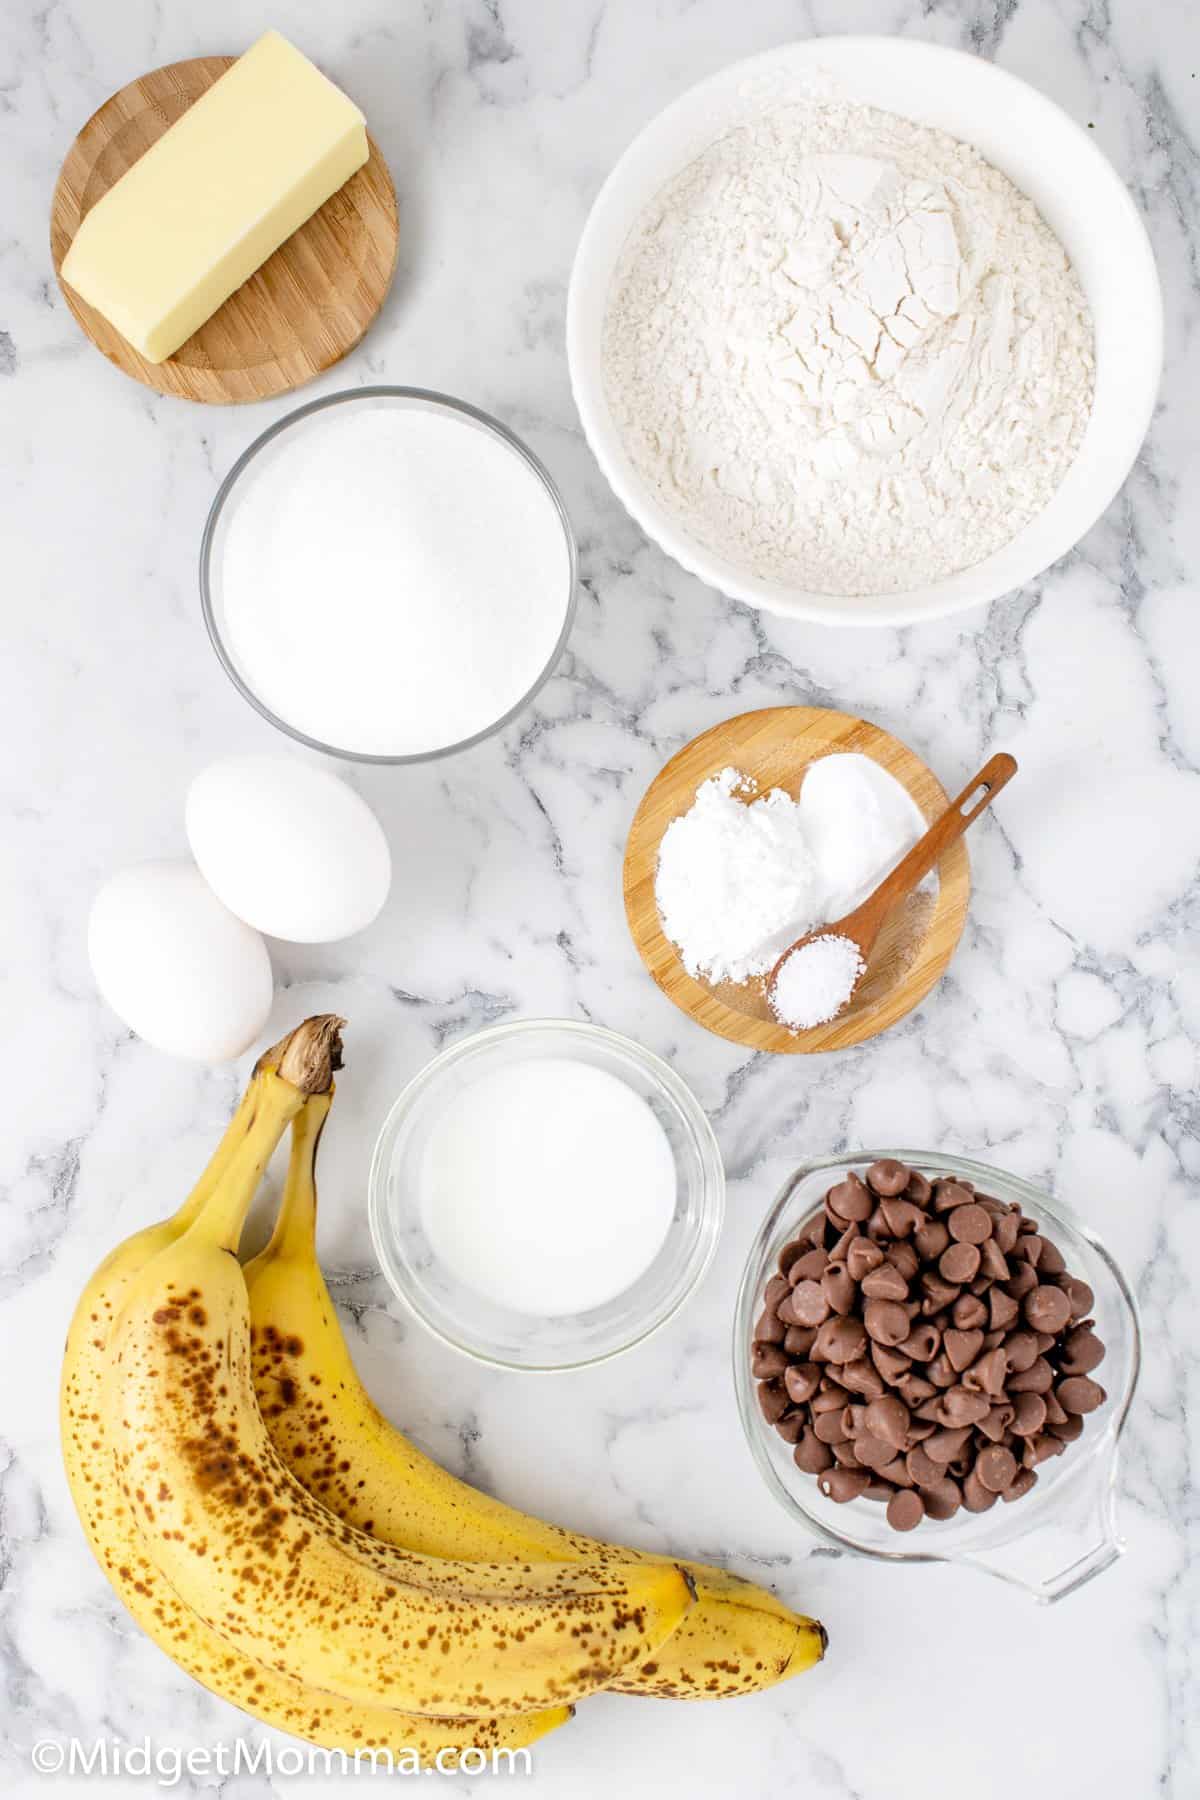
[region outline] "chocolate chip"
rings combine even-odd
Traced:
[[[1054,1421],[1047,1426],[1050,1434],[1068,1443],[1075,1441],[1082,1435],[1084,1428],[1084,1421],[1082,1415],[1065,1414],[1061,1421]]]
[[[932,1194],[932,1187],[930,1181],[921,1173],[915,1170],[910,1172],[909,1182],[905,1191],[908,1198],[915,1204],[924,1208],[929,1205]]]
[[[861,1320],[853,1317],[840,1315],[829,1319],[819,1328],[813,1349],[816,1359],[839,1364],[856,1361],[864,1355],[868,1336]]]
[[[867,1220],[874,1209],[874,1198],[857,1174],[850,1173],[830,1189],[826,1197],[827,1203],[842,1221],[861,1223]]]
[[[767,1282],[764,1294],[764,1306],[767,1313],[773,1312],[789,1291],[789,1280],[781,1275],[776,1275]]]
[[[783,1375],[790,1366],[790,1360],[782,1347],[760,1343],[754,1346],[751,1364],[752,1373],[758,1380],[770,1380]]]
[[[1019,1263],[1013,1268],[1004,1288],[1013,1298],[1020,1300],[1037,1285],[1037,1274],[1035,1269],[1027,1263]]]
[[[1071,1318],[1071,1303],[1068,1295],[1058,1286],[1041,1283],[1024,1296],[1022,1311],[1026,1320],[1036,1332],[1055,1335],[1064,1330]]]
[[[846,1440],[847,1433],[844,1419],[845,1407],[819,1413],[814,1418],[812,1430],[819,1441],[830,1446]]]
[[[873,1400],[866,1408],[866,1428],[877,1438],[895,1450],[904,1448],[910,1423],[909,1408],[895,1395],[886,1395]]]
[[[881,1210],[890,1232],[895,1239],[903,1239],[908,1237],[924,1222],[925,1214],[911,1202],[901,1198],[892,1198],[881,1201]]]
[[[859,1283],[884,1261],[884,1252],[878,1245],[859,1235],[849,1247],[846,1256],[846,1266],[852,1280]]]
[[[936,1311],[951,1306],[959,1296],[959,1286],[947,1280],[934,1269],[927,1269],[921,1272],[920,1286],[928,1302],[930,1311]]]
[[[825,1497],[839,1504],[844,1504],[860,1497],[870,1484],[870,1475],[864,1470],[858,1470],[845,1467],[839,1467],[818,1475],[818,1487]]]
[[[885,1382],[877,1369],[864,1358],[841,1366],[840,1372],[841,1380],[846,1387],[869,1401],[882,1395],[885,1390]]]
[[[823,1376],[819,1390],[810,1403],[814,1415],[831,1411],[840,1411],[849,1404],[850,1392],[837,1382]]]
[[[794,1463],[804,1472],[811,1475],[818,1475],[833,1465],[832,1453],[826,1445],[818,1439],[812,1429],[806,1429],[802,1435],[793,1454]]]
[[[894,1491],[887,1504],[887,1522],[892,1529],[903,1532],[914,1529],[925,1515],[925,1505],[920,1495],[913,1488]]]
[[[1003,1445],[991,1445],[981,1451],[975,1465],[975,1471],[981,1484],[993,1494],[1003,1494],[1011,1485],[1017,1474],[1017,1462],[1011,1451]]]
[[[1038,1262],[1039,1273],[1043,1276],[1057,1276],[1065,1273],[1066,1265],[1061,1252],[1056,1245],[1047,1239],[1041,1238],[1041,1252]]]
[[[784,1348],[792,1358],[802,1360],[808,1357],[816,1335],[816,1329],[789,1325],[784,1340]]]
[[[1040,1261],[1042,1241],[1039,1235],[1033,1234],[1020,1236],[1013,1252],[1014,1258],[1020,1260],[1036,1269]]]
[[[992,1240],[1002,1254],[1007,1256],[1014,1248],[1019,1234],[1020,1216],[1019,1212],[1011,1212],[994,1219]]]
[[[947,1225],[940,1220],[928,1218],[914,1233],[913,1242],[921,1258],[928,1262],[935,1261],[948,1246],[951,1240]]]
[[[965,1384],[974,1387],[988,1395],[994,1397],[1003,1391],[1009,1368],[1006,1348],[1002,1346],[987,1352],[966,1372]]]
[[[980,1247],[980,1270],[977,1279],[988,1287],[994,1282],[1007,1282],[1011,1277],[1011,1270],[1007,1259],[993,1238],[985,1241]]]
[[[889,1197],[901,1194],[911,1181],[911,1172],[902,1162],[886,1157],[873,1163],[866,1172],[866,1181],[877,1195]]]
[[[938,1270],[945,1281],[960,1284],[971,1280],[978,1271],[980,1264],[980,1252],[977,1246],[967,1243],[953,1243],[938,1260]]]
[[[904,1459],[906,1468],[910,1478],[918,1487],[926,1487],[940,1482],[944,1475],[944,1467],[930,1459],[922,1446],[917,1446],[908,1451]]]
[[[791,1289],[784,1316],[792,1323],[805,1327],[816,1327],[822,1325],[829,1317],[830,1303],[821,1282],[811,1279],[803,1279]]]
[[[783,1378],[785,1389],[790,1400],[797,1406],[803,1405],[812,1399],[819,1385],[820,1371],[818,1367],[809,1361],[789,1366]]]
[[[1062,1275],[1059,1285],[1069,1298],[1072,1322],[1084,1318],[1094,1308],[1095,1298],[1092,1288],[1084,1281],[1068,1275]]]
[[[847,1439],[831,1445],[831,1450],[836,1463],[841,1466],[856,1469],[861,1468],[852,1443]]]
[[[974,1467],[964,1479],[962,1491],[964,1508],[971,1513],[982,1513],[988,1511],[996,1502],[1000,1496],[986,1487],[980,1479],[977,1471]]]
[[[866,1275],[861,1284],[863,1293],[867,1298],[888,1301],[902,1301],[908,1297],[908,1284],[899,1271],[889,1262],[885,1261]]]
[[[943,1415],[946,1425],[953,1427],[975,1424],[988,1416],[991,1410],[990,1403],[985,1395],[970,1390],[963,1386],[956,1386],[945,1391],[942,1400]]]
[[[976,1202],[951,1211],[948,1220],[949,1235],[956,1241],[978,1246],[992,1236],[993,1221],[989,1213]]]
[[[1029,1392],[1043,1394],[1049,1391],[1054,1381],[1054,1373],[1046,1359],[1039,1355],[1032,1365],[1021,1373],[1009,1376],[1006,1385],[1010,1394],[1017,1394]]]
[[[1036,1436],[1042,1429],[1046,1420],[1046,1403],[1042,1396],[1035,1392],[1021,1392],[1014,1404],[1012,1428],[1018,1436],[1026,1437]]]
[[[1002,1498],[1006,1503],[1019,1499],[1029,1492],[1034,1486],[1038,1479],[1034,1469],[1022,1469],[1017,1474],[1011,1485],[1004,1491]]]
[[[977,1329],[971,1330],[951,1329],[945,1333],[943,1344],[948,1359],[953,1369],[957,1372],[964,1371],[973,1364],[983,1348],[983,1332]]]
[[[1037,1359],[1039,1354],[1036,1339],[1030,1331],[1018,1330],[1009,1336],[1004,1345],[1009,1371],[1019,1374],[1030,1368]]]
[[[911,1366],[910,1359],[899,1350],[872,1342],[870,1349],[871,1360],[884,1381],[895,1386],[901,1376],[907,1373]]]
[[[855,1453],[862,1465],[877,1472],[883,1469],[895,1456],[895,1447],[867,1431],[854,1439]]]
[[[1004,1330],[1015,1321],[1019,1313],[1018,1302],[998,1287],[994,1286],[988,1291],[988,1304],[989,1326],[995,1330]]]
[[[933,1183],[932,1196],[934,1210],[941,1215],[955,1208],[973,1203],[973,1193],[970,1187],[951,1179],[943,1179]]]
[[[921,1492],[927,1516],[933,1520],[944,1521],[953,1517],[961,1504],[961,1490],[956,1482],[946,1475],[938,1483],[921,1488]]]
[[[786,1323],[778,1317],[777,1313],[766,1311],[759,1318],[754,1328],[753,1338],[756,1344],[775,1344],[782,1343],[786,1330]]]
[[[787,1280],[793,1288],[800,1282],[806,1280],[818,1282],[829,1260],[828,1252],[823,1248],[809,1250],[802,1255],[790,1266]]]
[[[946,1465],[956,1458],[970,1439],[971,1431],[969,1426],[936,1430],[922,1447],[932,1463]]]
[[[926,1322],[916,1325],[897,1348],[898,1352],[914,1362],[927,1362],[936,1355],[941,1346],[941,1332],[934,1324]]]
[[[860,1238],[859,1226],[852,1222],[845,1229],[830,1249],[828,1253],[830,1261],[844,1264],[849,1247]]]
[[[839,1314],[849,1313],[854,1305],[857,1287],[844,1265],[830,1262],[821,1278],[821,1289],[829,1306]]]
[[[799,1440],[806,1425],[807,1415],[802,1409],[797,1408],[781,1416],[775,1423],[774,1429],[786,1441],[794,1444]]]
[[[1093,1327],[1081,1325],[1069,1332],[1064,1341],[1064,1349],[1060,1361],[1060,1369],[1065,1376],[1081,1376],[1089,1374],[1104,1358],[1106,1346],[1095,1336]]]
[[[761,1412],[767,1423],[773,1425],[789,1407],[789,1402],[783,1387],[774,1381],[760,1383],[757,1389],[757,1396]]]
[[[897,1347],[908,1337],[910,1321],[904,1307],[894,1300],[882,1299],[868,1299],[864,1308],[864,1320],[867,1332],[872,1339],[889,1347]]]
[[[1097,1409],[1107,1398],[1104,1388],[1086,1376],[1072,1376],[1060,1382],[1054,1390],[1057,1399],[1068,1415],[1085,1415]]]
[[[993,1405],[986,1416],[979,1420],[977,1430],[990,1442],[1001,1442],[1009,1432],[1014,1420],[1014,1407],[1008,1403],[1001,1405]]]
[[[911,1282],[917,1274],[920,1267],[920,1259],[912,1242],[893,1242],[888,1246],[885,1253],[888,1263],[899,1272],[906,1282]]]
[[[987,1325],[989,1315],[986,1303],[979,1297],[972,1294],[963,1294],[953,1303],[952,1314],[954,1326],[961,1331],[975,1331]]]
[[[804,1252],[807,1245],[803,1239],[798,1239],[782,1247],[777,1259],[777,1266],[780,1274],[786,1276],[794,1263]]]
[[[1052,1391],[1043,1396],[1039,1396],[1043,1401],[1046,1412],[1046,1420],[1048,1425],[1062,1424],[1070,1417],[1061,1406]]]

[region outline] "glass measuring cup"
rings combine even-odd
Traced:
[[[1141,1335],[1134,1296],[1108,1250],[1061,1204],[1013,1175],[962,1157],[914,1150],[878,1149],[804,1163],[787,1180],[753,1243],[740,1285],[735,1314],[734,1379],[741,1420],[751,1452],[767,1486],[784,1508],[833,1547],[895,1563],[940,1562],[970,1566],[1023,1588],[1041,1603],[1061,1599],[1110,1566],[1124,1549],[1115,1518],[1119,1440],[1136,1386],[1141,1356]],[[841,1506],[823,1497],[814,1478],[795,1468],[791,1447],[763,1420],[750,1365],[753,1326],[780,1251],[820,1209],[828,1187],[850,1169],[862,1176],[873,1161],[896,1158],[933,1180],[943,1177],[967,1178],[982,1192],[1021,1205],[1062,1252],[1070,1271],[1093,1287],[1096,1329],[1108,1352],[1095,1375],[1108,1392],[1107,1403],[1087,1419],[1083,1435],[1064,1454],[1039,1466],[1037,1487],[1020,1501],[974,1515],[962,1509],[948,1522],[924,1522],[910,1535],[891,1530],[879,1505],[862,1499]]]

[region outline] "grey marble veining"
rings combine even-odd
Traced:
[[[350,777],[381,814],[397,857],[395,896],[375,928],[346,945],[274,948],[278,1029],[326,1006],[349,1016],[349,1062],[323,1152],[321,1245],[362,1370],[382,1404],[446,1463],[510,1499],[607,1536],[727,1559],[826,1619],[833,1647],[823,1670],[763,1697],[691,1709],[598,1697],[536,1751],[534,1783],[567,1800],[610,1786],[628,1796],[806,1793],[836,1800],[1190,1800],[1200,1789],[1196,1670],[1200,1360],[1196,1355],[1200,862],[1200,508],[1197,36],[1191,0],[811,0],[429,0],[422,7],[290,0],[270,16],[361,100],[396,177],[402,212],[401,268],[381,319],[357,354],[310,391],[384,380],[442,387],[497,412],[530,440],[561,482],[581,543],[583,589],[569,654],[534,708],[498,739],[446,764]],[[1167,294],[1168,368],[1151,437],[1124,491],[1079,548],[1033,587],[989,609],[918,629],[861,633],[785,623],[729,603],[680,571],[621,512],[584,445],[570,398],[563,351],[565,288],[576,238],[599,182],[639,126],[685,86],[739,55],[833,29],[898,32],[975,51],[1035,82],[1095,133],[1147,217]],[[225,0],[198,11],[63,1],[0,22],[0,105],[8,178],[0,247],[0,484],[6,627],[0,678],[5,1058],[0,1180],[0,1762],[6,1793],[49,1792],[27,1760],[39,1737],[102,1734],[186,1746],[261,1734],[182,1675],[130,1623],[85,1550],[58,1464],[56,1387],[61,1338],[77,1291],[112,1242],[174,1205],[231,1108],[242,1072],[176,1064],[134,1041],[95,997],[83,948],[85,912],[97,882],[126,860],[181,852],[185,784],[213,754],[277,742],[228,684],[205,642],[194,585],[198,537],[217,482],[247,441],[292,403],[199,411],[140,390],[89,349],[56,291],[45,244],[50,192],[67,143],[91,111],[137,71],[189,54],[240,47],[265,22]],[[1105,1237],[1137,1286],[1148,1352],[1120,1481],[1128,1554],[1116,1569],[1051,1611],[968,1571],[892,1570],[817,1553],[760,1488],[739,1436],[728,1370],[728,1319],[746,1245],[782,1177],[800,1156],[889,1140],[972,1151],[1059,1190]],[[551,1383],[486,1374],[442,1349],[401,1314],[373,1270],[362,1197],[374,1133],[399,1086],[441,1044],[495,1019],[542,1013],[599,1020],[669,1056],[713,1116],[730,1175],[729,1218],[715,1268],[688,1310],[652,1344],[603,1369]],[[645,784],[683,741],[733,711],[782,700],[837,704],[897,731],[952,785],[996,746],[1015,752],[1023,772],[974,839],[971,919],[950,974],[916,1015],[873,1045],[815,1064],[750,1056],[692,1027],[646,979],[624,928],[619,875],[624,832]],[[256,1796],[297,1784],[255,1776],[229,1790]]]

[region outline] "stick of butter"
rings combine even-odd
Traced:
[[[279,33],[269,30],[181,116],[88,212],[62,264],[61,276],[152,364],[168,359],[368,158],[365,118],[356,106]]]

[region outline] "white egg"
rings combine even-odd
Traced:
[[[139,864],[114,875],[97,894],[88,920],[88,952],[98,988],[111,1009],[146,1042],[170,1054],[205,1062],[219,1062],[238,1056],[260,1035],[270,1012],[273,990],[270,960],[261,936],[222,905],[191,861],[163,861]]]
[[[186,802],[186,830],[195,860],[212,889],[232,912],[267,935],[299,943],[327,942],[347,936],[369,925],[384,904],[391,882],[391,857],[383,830],[365,802],[335,774],[299,760],[271,753],[223,757],[203,770],[192,783]]]

